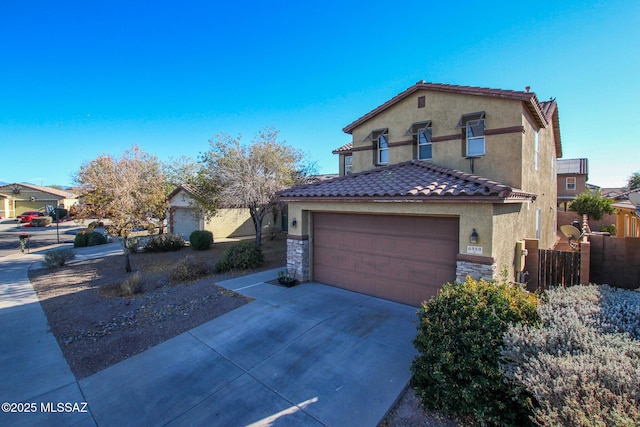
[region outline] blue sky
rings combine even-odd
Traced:
[[[337,173],[338,161],[331,151],[351,140],[341,128],[418,81],[521,90],[530,85],[540,100],[558,99],[564,158],[588,157],[590,162],[589,182],[605,187],[623,186],[630,174],[640,170],[640,146],[634,131],[638,113],[640,62],[640,1],[600,1],[475,2],[285,1],[70,1],[0,0],[0,182],[30,182],[37,185],[72,185],[71,175],[84,163],[106,153],[118,155],[134,144],[164,160],[186,156],[195,157],[209,148],[209,139],[222,132],[249,139],[266,125],[281,129],[281,139],[302,150],[318,163],[320,173]]]

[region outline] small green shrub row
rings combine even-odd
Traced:
[[[76,235],[74,239],[74,247],[82,247],[102,245],[107,243],[107,237],[101,233],[93,231],[83,230]]]
[[[176,251],[184,247],[185,243],[184,239],[180,236],[176,234],[167,233],[163,234],[156,235],[148,239],[144,247],[145,252],[161,252]]]
[[[71,248],[61,248],[63,249],[51,250],[45,253],[43,262],[47,268],[51,268],[60,267],[64,266],[67,262],[75,258],[75,254]]]
[[[169,280],[173,283],[177,283],[191,281],[205,276],[209,274],[209,268],[205,262],[199,261],[190,255],[188,255],[176,263],[171,270],[169,274]]]
[[[418,335],[413,342],[419,353],[411,364],[412,375],[411,384],[425,407],[473,419],[479,425],[521,426],[529,424],[528,416],[527,395],[521,394],[517,400],[513,386],[507,384],[500,368],[500,346],[503,335],[512,324],[535,324],[539,319],[536,311],[537,299],[534,295],[515,285],[467,278],[464,283],[445,284],[437,296],[425,303],[419,313]]]
[[[505,376],[519,387],[520,392],[531,395],[535,402],[532,419],[538,425],[625,426],[640,425],[640,293],[603,286],[590,285],[548,290],[544,296],[545,301],[538,309],[542,322],[541,328],[522,325],[512,326],[504,337],[503,359]]]
[[[205,230],[194,230],[190,235],[189,239],[191,247],[196,250],[208,250],[213,242],[213,236],[212,232]]]
[[[233,270],[241,270],[257,268],[263,264],[264,260],[262,252],[255,247],[255,242],[252,240],[243,240],[227,249],[216,264],[216,270],[220,272],[225,272]]]

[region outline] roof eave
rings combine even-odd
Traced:
[[[370,119],[404,99],[408,96],[420,90],[429,90],[455,93],[478,96],[485,96],[516,100],[524,102],[540,127],[548,127],[548,119],[544,114],[535,93],[529,92],[504,91],[496,89],[494,94],[486,91],[492,89],[466,86],[459,86],[429,83],[423,82],[419,82],[398,94],[373,110],[369,112],[350,124],[343,128],[344,133],[351,134],[354,129]]]
[[[493,195],[495,196],[444,196],[422,197],[399,197],[395,196],[383,197],[370,197],[336,196],[329,197],[317,196],[280,196],[279,200],[286,202],[316,202],[321,203],[330,202],[353,203],[433,203],[476,204],[506,204],[531,202],[535,200],[535,196],[525,197],[510,197],[506,198]]]

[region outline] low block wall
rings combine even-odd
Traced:
[[[592,231],[601,231],[603,226],[608,226],[616,224],[616,216],[614,215],[605,214],[601,220],[589,220],[589,225]],[[576,219],[582,223],[582,217],[575,212],[562,212],[558,211],[557,214],[557,224],[558,230],[562,224],[563,225],[571,224]]]
[[[590,282],[601,284],[606,284],[620,288],[629,289],[640,288],[640,238],[621,238],[599,235],[593,235],[589,237],[591,243],[590,274]]]

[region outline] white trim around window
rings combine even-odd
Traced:
[[[571,191],[575,191],[576,189],[576,177],[567,177],[566,180],[566,190]]]
[[[467,138],[466,145],[466,157],[476,157],[485,155],[485,122],[484,118],[479,120],[474,120],[466,122],[466,134]]]
[[[417,137],[417,156],[418,160],[432,160],[432,144],[431,140],[432,136],[432,127],[425,127],[418,130]]]
[[[352,155],[350,154],[344,156],[344,175],[347,175],[352,173]]]
[[[388,134],[384,133],[379,135],[377,139],[377,165],[385,165],[389,163],[389,147]]]

